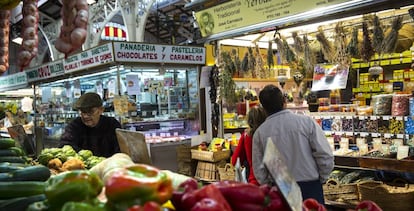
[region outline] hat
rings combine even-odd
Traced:
[[[78,99],[74,105],[74,108],[77,109],[89,108],[98,107],[102,106],[102,101],[101,97],[98,94],[90,92],[84,94]]]

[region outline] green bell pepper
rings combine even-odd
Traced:
[[[83,202],[79,202],[69,201],[64,204],[61,210],[62,211],[106,211],[105,206],[95,205]]]
[[[135,164],[130,166],[120,169],[113,173],[108,179],[105,184],[105,192],[109,204],[119,210],[127,208],[136,205],[142,205],[149,201],[153,201],[157,203],[162,204],[166,202],[171,198],[173,190],[171,178],[166,173],[161,171],[155,167],[144,164]]]
[[[65,202],[70,201],[84,202],[93,201],[101,192],[103,187],[103,183],[101,179],[94,173],[86,170],[76,170],[72,171],[64,172],[50,178],[46,181],[47,185],[45,190],[45,194],[47,198],[49,205],[54,209],[59,209],[63,206]]]

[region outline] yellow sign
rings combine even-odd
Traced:
[[[266,22],[281,18],[298,14],[311,10],[350,1],[351,0],[234,0],[197,12],[196,14],[196,18],[200,28],[201,33],[203,37],[222,32]]]

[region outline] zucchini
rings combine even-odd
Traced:
[[[20,156],[16,151],[9,148],[10,149],[0,149],[0,157],[3,156]]]
[[[34,195],[43,194],[46,186],[46,182],[34,181],[11,181],[13,182],[7,181],[9,182],[0,182],[0,199],[10,199],[18,197],[23,197],[32,196]]]
[[[25,154],[24,150],[20,147],[11,147],[8,149],[15,151],[18,157],[19,156],[24,156]]]
[[[16,144],[14,139],[10,138],[0,138],[0,149],[8,149],[8,148],[16,146],[15,144]]]
[[[7,200],[1,203],[0,204],[0,210],[15,211],[21,211],[26,210],[29,206],[31,204],[40,201],[46,200],[46,198],[45,194],[39,194],[37,195],[30,196],[26,197],[19,197]]]
[[[17,163],[26,163],[26,160],[19,156],[4,156],[0,157],[0,162],[4,162]]]
[[[34,166],[31,166],[16,170],[11,172],[5,173],[0,173],[0,181],[45,181],[49,178],[51,174],[49,168],[42,165],[38,165]]]

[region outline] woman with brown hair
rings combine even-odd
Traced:
[[[252,184],[259,185],[259,184],[254,175],[252,164],[252,139],[253,135],[256,130],[266,119],[267,115],[265,111],[262,107],[254,107],[249,110],[247,117],[247,122],[249,127],[244,131],[240,138],[237,146],[232,156],[232,164],[235,165],[238,157],[240,158],[240,163],[243,164],[247,162],[249,166],[244,166],[249,170],[248,172],[247,181]]]

